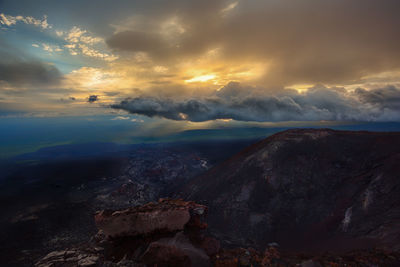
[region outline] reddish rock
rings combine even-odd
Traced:
[[[214,266],[217,267],[237,267],[238,265],[238,259],[236,258],[232,258],[234,259],[222,259],[215,262]]]
[[[150,266],[157,264],[157,266],[210,266],[210,261],[209,254],[215,254],[219,248],[219,244],[216,240],[205,238],[203,231],[207,226],[203,221],[207,213],[207,207],[189,201],[166,199],[161,199],[156,203],[149,203],[145,205],[120,211],[103,211],[96,214],[95,219],[96,224],[102,234],[99,236],[100,242],[105,248],[105,257],[107,260],[118,261],[123,259],[127,259],[146,264]]]
[[[262,261],[262,265],[265,266],[271,265],[275,260],[280,259],[280,254],[277,248],[273,246],[269,246],[264,252],[264,253]]]
[[[262,254],[259,252],[251,248],[246,249],[244,248],[237,248],[235,249],[221,249],[217,254],[213,256],[212,260],[213,262],[213,266],[224,267],[253,266],[265,266],[261,264],[262,258]],[[270,264],[266,266],[271,266]]]
[[[174,266],[181,267],[190,266],[190,260],[188,256],[182,251],[174,246],[170,246],[165,244],[157,243],[152,243],[147,250],[143,256],[142,261],[146,264],[150,266],[152,265],[157,266]]]
[[[99,212],[95,216],[95,221],[98,228],[103,231],[106,236],[113,237],[120,237],[146,235],[154,233],[164,232],[169,233],[183,230],[188,223],[192,227],[204,227],[204,225],[200,223],[200,218],[205,216],[207,209],[205,206],[197,204],[194,202],[188,202],[180,200],[160,199],[158,203],[149,203],[145,205],[120,211],[111,211],[107,210]]]
[[[153,264],[157,263],[158,266],[162,266],[159,264],[165,264],[165,266],[184,266],[203,267],[210,266],[210,259],[205,252],[205,251],[200,248],[195,247],[191,242],[184,234],[183,232],[178,232],[174,237],[170,238],[163,238],[151,243],[145,253],[143,254],[142,261],[147,264]]]

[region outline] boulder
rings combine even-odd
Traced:
[[[95,215],[95,222],[98,228],[108,237],[121,237],[146,235],[150,235],[156,233],[169,233],[183,230],[188,223],[197,227],[203,226],[198,221],[205,216],[207,210],[207,206],[199,205],[194,202],[178,200],[164,199],[160,199],[158,203],[151,202],[145,205],[131,208],[120,211],[114,211],[106,210],[99,212]]]

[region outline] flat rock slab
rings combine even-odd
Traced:
[[[182,231],[192,218],[204,216],[207,210],[205,206],[197,204],[193,202],[188,202],[180,200],[160,199],[159,203],[149,203],[139,207],[135,207],[120,211],[114,211],[106,210],[98,212],[95,216],[95,221],[98,228],[103,231],[106,236],[111,237],[120,237],[146,235],[158,232],[169,232]]]

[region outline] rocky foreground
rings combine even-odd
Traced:
[[[77,248],[51,252],[34,265],[39,267],[52,266],[181,266],[209,266],[213,255],[217,254],[220,248],[217,240],[203,234],[208,225],[204,222],[207,212],[207,207],[195,203],[179,200],[161,199],[156,203],[150,203],[140,206],[118,211],[105,210],[98,212],[95,216],[95,221],[99,231],[89,243]]]
[[[98,212],[95,216],[95,221],[99,231],[89,242],[78,247],[52,252],[38,261],[35,266],[40,267],[63,266],[181,266],[301,266],[306,267],[329,266],[398,266],[400,259],[400,253],[372,249],[368,250],[355,251],[341,255],[333,254],[310,255],[288,254],[279,251],[279,244],[270,243],[264,251],[258,251],[252,248],[242,248],[228,249],[220,247],[220,242],[207,234],[207,227],[206,218],[208,210],[206,206],[189,201],[166,199],[161,199],[156,203],[149,203],[145,205],[117,211],[106,210]]]
[[[36,266],[256,266],[400,266],[400,133],[380,133],[337,131],[326,129],[294,129],[275,134],[251,146],[182,186],[180,193],[173,194],[195,202],[182,200],[162,199],[157,203],[152,203],[121,210],[103,210],[95,215],[95,222],[99,232],[90,242],[81,246],[61,251],[52,252],[37,262]]]

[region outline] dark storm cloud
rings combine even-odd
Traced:
[[[271,63],[272,66],[264,78],[266,83],[274,85],[301,83],[342,83],[356,80],[365,75],[382,71],[400,68],[400,17],[397,13],[400,9],[400,1],[396,0],[339,0],[331,1],[309,0],[300,1],[284,0],[273,0],[271,1],[238,1],[237,7],[223,14],[222,9],[235,1],[201,1],[202,5],[196,5],[194,1],[176,1],[160,2],[157,12],[146,12],[149,8],[144,8],[145,19],[150,22],[141,24],[141,32],[127,31],[117,33],[108,39],[108,45],[113,49],[127,51],[146,51],[154,60],[168,60],[172,64],[174,60],[187,56],[198,56],[210,49],[221,47],[224,58],[239,61],[247,59]],[[179,17],[181,25],[187,30],[176,38],[177,45],[172,46],[166,41],[165,36],[157,27],[164,19],[175,15]]]
[[[387,86],[389,87],[375,89],[371,90],[367,90],[360,88],[356,88],[355,92],[362,102],[381,106],[382,108],[397,109],[400,113],[400,90],[393,86]]]
[[[97,99],[99,99],[97,95],[90,95],[88,98],[88,102],[90,103],[94,103],[95,102],[99,100]]]
[[[358,121],[400,121],[400,89],[393,87],[378,89],[370,91],[361,88],[349,93],[342,88],[327,88],[322,86],[311,88],[305,93],[301,94],[293,90],[286,90],[274,95],[258,95],[256,88],[249,87],[245,88],[236,83],[230,83],[208,98],[199,99],[175,100],[168,98],[140,97],[127,99],[110,107],[117,109],[121,109],[134,114],[145,115],[151,117],[160,117],[175,120],[185,120],[198,122],[219,119],[232,119],[242,121],[317,121],[321,120]]]
[[[187,119],[193,121],[203,121],[211,119],[216,116],[211,113],[216,111],[210,109],[209,103],[204,103],[201,101],[193,99],[187,101],[177,102],[170,99],[160,99],[148,97],[139,98],[133,98],[124,100],[118,104],[112,105],[112,108],[119,109],[123,109],[128,111],[132,113],[144,115],[151,117],[161,117],[170,119],[175,120],[183,120]]]
[[[14,48],[0,40],[0,81],[4,81],[14,85],[45,85],[58,83],[62,79],[62,75],[58,69],[54,66],[43,62],[25,53]]]

